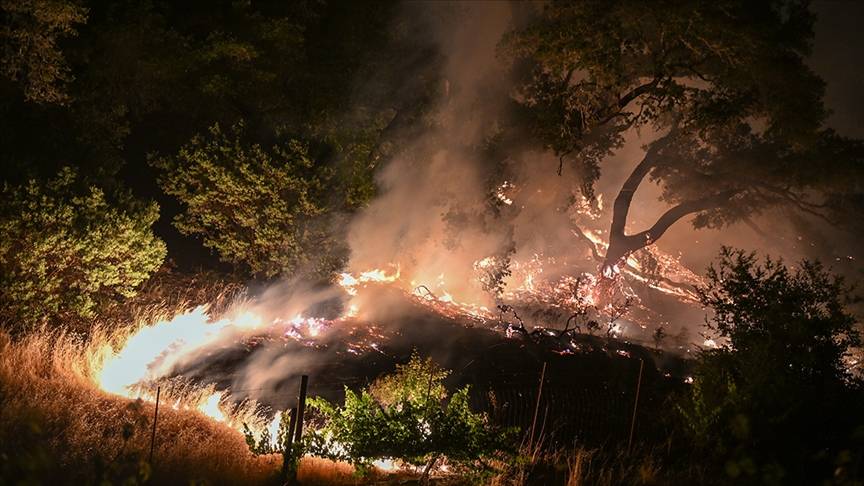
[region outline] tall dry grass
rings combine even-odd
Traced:
[[[0,331],[0,450],[12,462],[24,463],[23,467],[0,469],[1,473],[23,475],[34,484],[94,484],[107,480],[114,484],[130,480],[146,480],[153,484],[188,484],[192,481],[213,484],[280,485],[281,454],[254,456],[240,433],[195,411],[173,409],[168,402],[162,402],[159,409],[152,469],[147,460],[155,404],[109,394],[97,388],[92,379],[99,366],[108,337],[106,332],[96,328],[87,342],[64,332],[41,329],[13,341],[7,332]],[[366,478],[357,477],[352,466],[319,458],[303,457],[298,470],[298,479],[305,485],[356,485],[385,480],[389,476],[380,473]],[[14,484],[17,478],[0,475],[0,484]]]
[[[14,444],[18,450],[5,451],[10,455],[34,453],[46,457],[48,463],[36,465],[48,469],[33,474],[61,475],[64,482],[95,482],[112,475],[137,476],[149,452],[154,404],[126,399],[102,392],[88,378],[99,358],[87,344],[62,332],[41,330],[13,342],[6,333],[0,333],[0,385],[2,389],[2,413],[0,417],[0,440],[5,448]],[[175,410],[163,404],[159,412],[151,478],[156,484],[185,483],[194,479],[220,484],[267,484],[275,481],[280,465],[278,456],[253,456],[239,433],[196,412]]]
[[[707,474],[706,470],[697,463],[683,467],[679,464],[673,467],[669,444],[661,444],[650,447],[638,446],[630,450],[624,445],[609,445],[597,448],[591,448],[579,446],[554,450],[543,448],[541,441],[533,446],[523,445],[520,451],[519,459],[490,481],[491,486],[553,485],[568,486],[668,485],[689,484],[716,484]]]
[[[156,276],[126,308],[117,308],[88,323],[86,333],[81,333],[77,322],[71,331],[45,327],[13,336],[0,328],[0,485],[24,478],[36,484],[79,484],[146,480],[153,484],[187,484],[191,481],[204,481],[211,484],[280,484],[281,455],[255,456],[250,452],[242,434],[193,410],[174,410],[167,399],[160,403],[152,464],[148,460],[154,411],[154,403],[128,399],[107,393],[97,388],[95,378],[105,358],[142,325],[183,312],[198,305],[209,304],[217,310],[223,309],[243,291],[238,285],[215,281],[207,276],[180,276],[167,271]],[[348,465],[304,458],[298,473],[309,484],[356,484],[352,468]]]

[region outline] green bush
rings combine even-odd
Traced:
[[[861,381],[850,373],[845,362],[851,350],[860,345],[855,318],[845,310],[850,300],[849,290],[839,278],[831,276],[820,265],[805,261],[791,268],[776,260],[758,261],[753,254],[724,249],[718,263],[709,270],[706,285],[698,290],[703,304],[714,311],[709,326],[723,344],[720,348],[701,352],[695,369],[693,388],[679,407],[683,425],[692,443],[707,453],[727,475],[739,484],[819,484],[834,477],[830,484],[846,484],[844,478],[861,477],[849,457],[862,459],[861,443],[864,433],[859,411],[863,405]]]
[[[473,412],[469,405],[469,387],[462,388],[448,398],[442,382],[449,372],[439,368],[429,359],[424,360],[415,354],[407,364],[398,366],[394,374],[379,378],[367,389],[356,393],[347,389],[344,407],[336,406],[319,397],[311,399],[309,405],[323,416],[324,425],[308,434],[305,447],[310,454],[352,463],[362,472],[371,466],[373,461],[380,458],[397,459],[416,466],[426,465],[424,476],[444,456],[449,463],[477,472],[490,471],[489,460],[504,457],[513,450],[512,431],[502,430],[490,424],[485,414]]]
[[[135,295],[138,288],[161,264],[166,254],[165,244],[153,234],[151,226],[158,218],[158,206],[154,203],[142,203],[122,194],[116,203],[109,202],[100,188],[82,184],[73,169],[63,168],[55,178],[46,182],[31,181],[19,187],[5,186],[2,191],[4,204],[0,210],[0,315],[7,325],[14,328],[26,327],[55,318],[91,318],[102,307]]]
[[[224,133],[218,124],[211,127],[208,136],[196,136],[173,157],[153,157],[150,162],[163,172],[159,180],[163,191],[179,199],[185,210],[175,218],[175,225],[182,234],[200,236],[205,247],[215,251],[222,260],[247,269],[255,276],[273,277],[305,270],[326,274],[338,267],[341,262],[326,223],[329,205],[328,188],[332,170],[318,166],[312,161],[304,144],[295,140],[268,150],[257,144],[246,144],[242,139],[244,132],[243,124],[235,125],[229,134]]]

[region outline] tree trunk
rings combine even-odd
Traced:
[[[430,460],[425,467],[420,480],[421,484],[425,485],[429,484],[430,475],[431,471],[435,464],[438,460],[440,456],[436,454]]]
[[[647,230],[631,235],[625,234],[626,219],[635,193],[644,178],[655,166],[659,150],[669,143],[671,133],[652,144],[642,161],[636,166],[622,186],[614,202],[613,209],[613,217],[609,234],[609,245],[600,271],[604,277],[611,278],[619,272],[619,268],[631,253],[654,243],[676,222],[685,216],[716,207],[735,194],[733,190],[703,198],[684,202],[668,210]]]
[[[613,204],[613,215],[609,235],[609,246],[602,267],[602,274],[607,277],[611,277],[618,273],[618,266],[630,253],[647,245],[636,241],[633,236],[629,236],[625,234],[626,221],[634,195],[640,184],[655,165],[657,150],[669,136],[667,136],[653,144],[646,153],[642,160],[633,170],[622,186]]]

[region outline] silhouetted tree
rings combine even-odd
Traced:
[[[814,484],[823,479],[860,475],[861,441],[864,437],[864,428],[859,412],[863,403],[861,381],[849,372],[845,360],[852,348],[860,345],[855,318],[844,309],[851,296],[840,278],[831,276],[818,264],[805,261],[791,269],[778,260],[766,259],[761,263],[754,255],[726,248],[709,272],[707,285],[699,289],[700,301],[714,312],[709,326],[724,344],[717,349],[703,351],[699,357],[692,392],[681,407],[689,435],[696,444],[709,450],[730,477],[746,482],[776,484]],[[859,465],[856,473],[854,463],[857,450]]]
[[[824,127],[823,84],[805,62],[811,46],[813,17],[805,2],[782,0],[763,2],[731,0],[655,4],[630,0],[600,1],[548,2],[530,25],[511,34],[501,45],[521,78],[515,96],[536,139],[557,154],[561,164],[570,163],[583,179],[583,194],[590,199],[604,159],[622,146],[627,130],[640,129],[658,133],[615,197],[603,274],[612,275],[629,254],[657,241],[674,222],[695,213],[695,227],[721,227],[770,207],[783,205],[832,222],[831,200],[839,194],[857,193],[863,149],[860,141],[846,140]],[[634,194],[647,177],[662,187],[662,199],[673,205],[650,228],[632,235],[624,232]]]

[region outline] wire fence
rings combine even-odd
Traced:
[[[518,428],[525,433],[531,428],[536,410],[537,417],[536,432],[549,444],[569,445],[576,441],[585,444],[600,444],[626,440],[633,420],[639,374],[640,360],[646,363],[639,404],[635,414],[635,433],[637,437],[657,434],[662,426],[657,418],[668,412],[663,408],[667,398],[680,381],[665,379],[649,358],[601,354],[560,356],[553,353],[531,354],[516,346],[491,348],[488,354],[475,356],[454,369],[446,384],[452,390],[470,385],[470,405],[474,410],[487,413],[491,421],[499,425]],[[358,362],[321,367],[309,371],[309,395],[322,397],[337,402],[343,400],[345,387],[355,391],[367,387],[382,370],[389,369],[392,363],[384,359],[380,362]],[[264,387],[234,388],[232,384],[237,377],[231,372],[221,374],[221,380],[211,381],[216,390],[228,393],[234,402],[251,399],[274,411],[288,410],[296,405],[299,376],[287,376]],[[538,402],[541,374],[544,378],[542,391]],[[550,366],[545,373],[540,373],[545,363]]]

